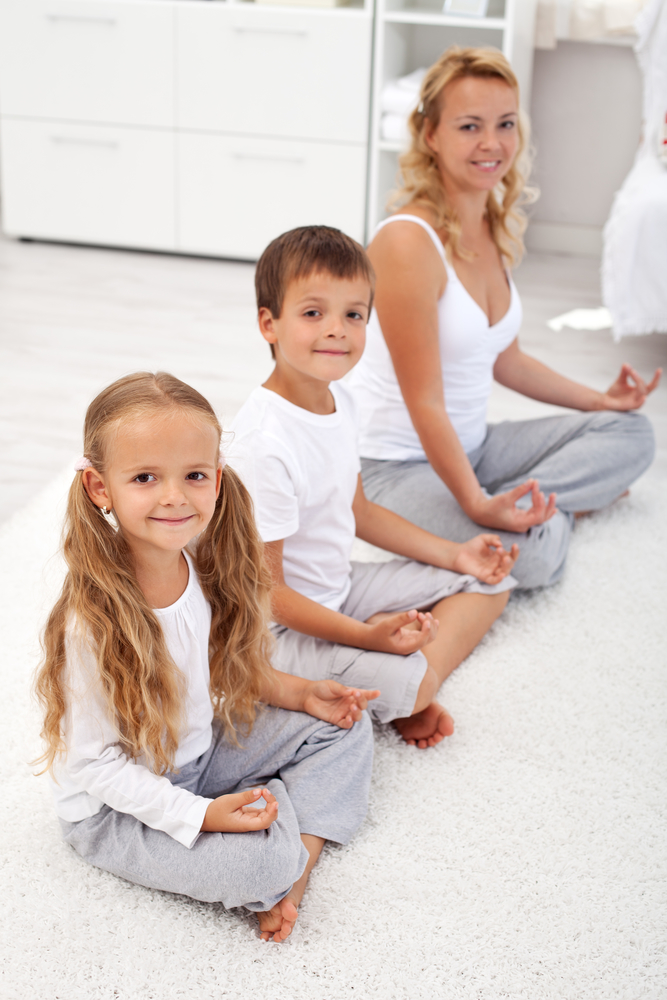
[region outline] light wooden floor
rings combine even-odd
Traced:
[[[252,388],[268,376],[271,365],[268,349],[255,329],[253,265],[234,262],[16,241],[0,240],[0,522],[8,518],[81,452],[81,429],[86,406],[98,390],[127,371],[167,369],[198,388],[213,404],[227,424]],[[602,388],[613,380],[622,360],[628,360],[646,374],[659,364],[667,368],[667,337],[658,335],[626,340],[614,346],[608,331],[594,333],[565,330],[555,335],[546,326],[547,319],[573,308],[599,306],[598,263],[593,259],[530,254],[515,275],[526,313],[521,343],[529,352],[569,376]],[[490,419],[541,415],[555,410],[496,387],[491,403]],[[655,422],[660,450],[655,472],[667,473],[667,388],[661,387],[645,409]]]

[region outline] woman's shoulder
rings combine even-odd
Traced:
[[[437,232],[433,227],[434,217],[425,208],[408,206],[380,224],[368,248],[368,252],[379,278],[392,271],[403,276],[410,274],[413,281],[417,273],[431,285],[437,286],[438,295],[442,294],[446,280],[446,265],[444,248]]]

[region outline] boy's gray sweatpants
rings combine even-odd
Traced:
[[[489,496],[504,492],[534,477],[545,495],[556,492],[558,512],[548,521],[523,533],[497,531],[506,547],[518,542],[521,554],[512,572],[521,589],[556,583],[563,571],[575,512],[601,509],[621,495],[650,465],[655,449],[653,429],[647,418],[638,412],[605,412],[577,413],[525,421],[508,421],[488,426],[485,441],[468,455],[479,482]],[[392,510],[434,534],[460,543],[479,533],[494,530],[476,524],[463,511],[447,487],[427,461],[381,461],[362,458],[362,476],[366,495],[373,501]],[[517,506],[530,506],[530,500],[524,498]]]
[[[278,817],[267,830],[242,833],[202,833],[189,850],[167,834],[144,825],[133,816],[104,806],[96,815],[74,824],[60,820],[65,840],[88,862],[139,885],[182,894],[208,902],[221,901],[226,908],[242,906],[255,911],[268,910],[284,897],[304,870],[309,856],[299,836],[304,832],[346,845],[366,815],[373,754],[372,727],[367,713],[349,731],[320,721],[307,714],[266,707],[259,712],[250,736],[239,736],[240,748],[225,739],[216,721],[210,750],[169,777],[174,784],[209,798],[258,786],[268,787],[279,803]]]

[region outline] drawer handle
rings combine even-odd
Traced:
[[[48,13],[45,18],[54,23],[80,23],[109,26],[115,26],[117,23],[117,19],[110,17],[83,15],[72,15]]]
[[[274,155],[268,155],[245,153],[240,153],[234,152],[230,155],[235,159],[240,160],[254,160],[270,162],[281,162],[297,164],[303,164],[306,160],[302,157],[294,157]]]
[[[233,29],[236,33],[242,33],[281,35],[301,37],[307,37],[309,33],[305,30],[301,29],[294,29],[251,27],[246,27],[234,26]]]
[[[51,136],[51,141],[58,145],[73,145],[94,147],[112,149],[117,149],[119,145],[118,141],[106,140],[101,140],[78,138],[63,136]]]

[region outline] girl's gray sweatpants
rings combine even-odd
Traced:
[[[512,573],[521,588],[545,586],[556,582],[563,573],[575,512],[599,510],[618,498],[649,466],[656,450],[652,426],[643,414],[604,411],[592,413],[577,413],[525,421],[508,421],[488,426],[485,441],[468,456],[481,486],[490,496],[504,492],[534,477],[545,495],[556,492],[558,512],[548,521],[523,533],[497,531],[506,547],[518,542],[521,554]],[[447,487],[426,461],[381,461],[362,458],[362,478],[368,499],[388,508],[438,536],[462,543],[478,533],[493,530],[476,524],[465,514]],[[524,498],[517,506],[530,507],[530,498]]]
[[[242,833],[202,833],[189,850],[165,833],[146,826],[130,814],[118,812],[105,805],[95,816],[73,823],[60,820],[65,840],[88,862],[139,885],[186,895],[206,902],[221,901],[226,908],[242,906],[255,911],[268,910],[284,897],[304,870],[309,856],[299,836],[304,832],[346,845],[361,823],[367,810],[373,751],[372,727],[367,712],[349,731],[320,721],[304,713],[266,707],[259,712],[250,736],[239,736],[240,748],[225,740],[216,722],[211,747],[201,757],[168,776],[173,783],[207,798],[259,786],[268,787],[279,803],[278,817],[267,830]]]

